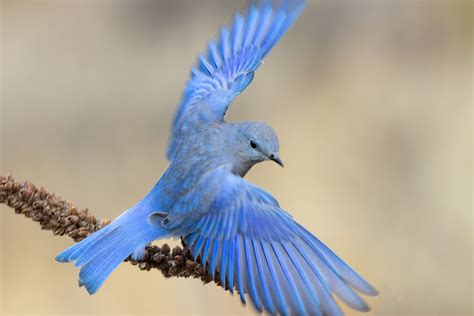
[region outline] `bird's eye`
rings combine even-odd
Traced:
[[[249,142],[249,144],[251,148],[256,149],[257,148],[257,144],[251,139]]]

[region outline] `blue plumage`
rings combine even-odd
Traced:
[[[304,7],[305,1],[297,0],[295,1],[284,1],[278,6],[269,1],[265,1],[262,7],[250,6],[245,17],[238,12],[235,16],[233,26],[231,30],[225,27],[221,28],[218,42],[209,41],[207,56],[201,55],[197,67],[192,69],[192,75],[186,86],[183,99],[177,111],[172,127],[173,137],[171,137],[167,155],[172,161],[181,139],[186,133],[189,122],[182,116],[195,116],[198,111],[201,120],[222,120],[228,107],[234,98],[244,90],[253,80],[254,74],[264,58],[276,44],[295,21]],[[205,107],[201,106],[203,102],[207,103]]]
[[[356,291],[375,296],[377,291],[321,242],[283,210],[272,195],[242,179],[252,166],[263,161],[272,160],[281,165],[278,138],[271,127],[261,122],[226,123],[223,117],[232,100],[250,84],[263,59],[295,21],[303,9],[304,1],[282,1],[279,6],[265,0],[262,6],[250,6],[246,14],[236,14],[231,28],[221,28],[218,41],[209,41],[207,53],[199,56],[197,65],[193,70],[174,120],[167,154],[170,165],[160,180],[144,199],[124,213],[109,225],[58,255],[57,260],[61,262],[75,261],[76,266],[80,267],[79,281],[91,294],[96,292],[114,269],[129,255],[140,258],[146,245],[156,239],[181,236],[197,258],[207,265],[212,276],[219,271],[222,284],[226,284],[232,293],[237,288],[242,302],[246,303],[246,293],[257,310],[277,314],[343,315],[334,298],[334,294],[354,309],[364,311],[370,309]]]

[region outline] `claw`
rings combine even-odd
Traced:
[[[165,218],[168,216],[168,213],[160,212],[158,211],[151,214],[150,214],[147,220],[150,225],[160,227],[163,225],[167,225],[169,223],[169,219]]]

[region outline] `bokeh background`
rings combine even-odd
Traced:
[[[269,163],[256,166],[247,178],[273,193],[285,208],[382,291],[380,297],[367,299],[373,308],[371,315],[469,315],[472,311],[472,58],[472,2],[465,0],[401,1],[342,1],[312,0],[297,23],[270,55],[249,88],[236,101],[228,113],[228,120],[265,120],[279,133],[285,170]],[[11,173],[18,179],[29,180],[73,201],[80,207],[88,207],[100,218],[114,218],[141,198],[151,187],[168,165],[164,155],[172,117],[196,54],[204,49],[206,41],[217,33],[218,26],[230,22],[233,10],[245,8],[246,1],[101,1],[85,0],[39,1],[5,0],[1,2],[1,47],[1,174]],[[55,255],[73,242],[67,238],[57,238],[0,204],[1,224],[1,315],[132,314],[234,315],[253,314],[251,307],[243,308],[238,300],[214,285],[203,286],[198,280],[164,279],[159,272],[142,272],[127,263],[119,267],[97,295],[91,297],[77,286],[77,269],[54,262]]]

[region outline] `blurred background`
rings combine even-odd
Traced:
[[[382,295],[367,300],[374,309],[369,315],[470,315],[472,311],[472,69],[472,1],[342,1],[312,0],[298,21],[264,63],[251,86],[234,103],[226,118],[231,121],[260,119],[269,123],[279,133],[285,170],[269,163],[256,166],[248,175],[248,179],[272,192],[286,209],[378,288]],[[218,26],[229,23],[235,9],[244,9],[247,1],[104,1],[82,0],[42,1],[2,0],[1,5],[1,174],[12,173],[18,180],[28,180],[93,211],[98,218],[114,218],[144,196],[167,167],[165,154],[171,119],[197,52],[204,50],[206,41],[217,34]],[[91,296],[77,286],[77,269],[54,262],[55,255],[73,242],[40,230],[37,224],[18,216],[1,204],[1,315],[99,314],[228,315],[253,314],[253,310],[214,285],[203,286],[198,280],[164,279],[160,272],[142,272],[127,263],[120,266],[97,295]],[[348,316],[357,314],[346,308]]]

